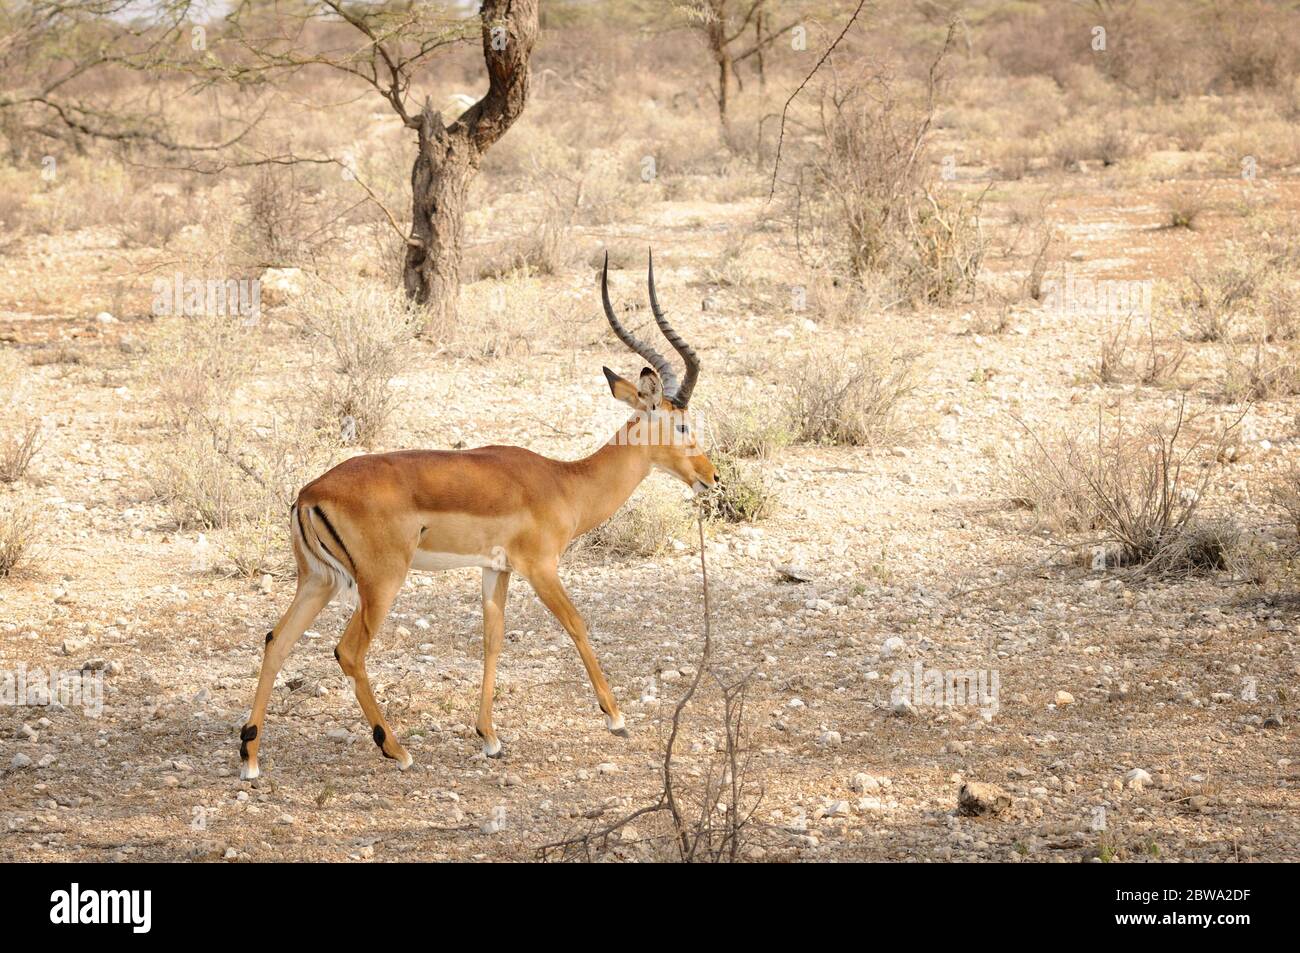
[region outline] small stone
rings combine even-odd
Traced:
[[[228,847],[224,853],[223,857],[227,860],[232,860],[237,859],[238,853],[236,849],[232,847]]]
[[[1147,785],[1152,784],[1152,776],[1145,770],[1138,768],[1134,768],[1127,772],[1125,776],[1125,783],[1129,788],[1140,791]]]
[[[597,771],[598,775],[612,775],[620,773],[620,770],[617,765],[611,762],[604,762],[597,765]]]
[[[874,793],[880,789],[880,781],[873,776],[864,772],[859,772],[853,776],[850,786],[853,791],[857,793]]]
[[[286,813],[280,815],[277,819],[276,823],[280,825],[284,825],[286,826],[295,824],[295,820],[292,815]]]
[[[489,819],[484,822],[480,828],[481,832],[485,835],[493,835],[498,833],[504,828],[506,821],[506,809],[504,805],[499,805],[492,809]]]
[[[1055,694],[1055,703],[1057,707],[1066,707],[1073,704],[1075,700],[1073,695],[1067,691],[1061,690]]]
[[[839,732],[832,730],[826,730],[818,738],[820,744],[826,747],[836,747],[840,746],[842,742],[842,738]]]
[[[827,803],[824,816],[831,817],[842,817],[849,816],[851,812],[851,808],[849,802],[845,800],[835,800]]]
[[[21,770],[31,767],[33,763],[32,759],[27,755],[21,752],[14,755],[10,765],[10,770]]]
[[[1274,713],[1266,717],[1261,724],[1263,728],[1270,729],[1274,729],[1282,727],[1284,723],[1280,714]]]
[[[804,583],[811,582],[813,577],[807,570],[790,565],[776,566],[776,571],[782,581],[794,583]]]
[[[906,645],[903,639],[897,636],[893,636],[885,640],[882,646],[880,655],[882,659],[889,659],[901,654],[905,651]]]
[[[971,781],[963,784],[959,792],[958,801],[958,813],[968,816],[990,816],[1000,814],[1011,805],[1011,796],[998,786],[988,783]]]

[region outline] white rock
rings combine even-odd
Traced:
[[[904,640],[896,635],[885,640],[881,648],[881,658],[886,659],[892,658],[904,652],[906,648],[906,644]]]
[[[819,743],[824,746],[829,747],[837,747],[841,745],[842,739],[839,732],[832,730],[826,730],[819,737]]]
[[[19,770],[31,767],[33,763],[31,758],[27,755],[21,752],[14,755],[10,765],[10,770]]]
[[[1055,704],[1059,707],[1066,707],[1074,703],[1075,700],[1072,694],[1063,690],[1059,690],[1055,696]]]
[[[1146,771],[1139,768],[1134,768],[1127,772],[1125,776],[1125,782],[1131,788],[1137,790],[1141,790],[1147,785],[1152,783],[1152,776]]]
[[[860,772],[853,776],[850,786],[853,791],[857,793],[873,793],[879,790],[881,785],[878,779],[868,773]]]

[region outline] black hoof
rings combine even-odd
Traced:
[[[627,738],[631,736],[626,726],[625,727],[610,731],[614,735],[621,738]]]

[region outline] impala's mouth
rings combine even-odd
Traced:
[[[710,490],[710,487],[702,481],[696,478],[692,485],[692,489],[696,495],[700,495],[706,493]]]

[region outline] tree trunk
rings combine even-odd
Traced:
[[[489,74],[489,89],[484,96],[447,127],[428,100],[414,125],[418,135],[418,151],[412,167],[412,225],[402,279],[408,298],[429,308],[424,332],[434,337],[454,328],[459,300],[464,215],[469,184],[485,152],[505,133],[525,108],[529,86],[529,59],[537,36],[539,0],[483,0],[481,12],[484,60]]]
[[[441,124],[440,117],[427,106],[421,116],[418,152],[411,172],[413,210],[411,234],[414,240],[407,248],[403,277],[407,297],[426,309],[425,336],[442,337],[454,327],[459,299],[464,214],[469,182],[477,167],[468,141],[462,137],[452,138]]]

